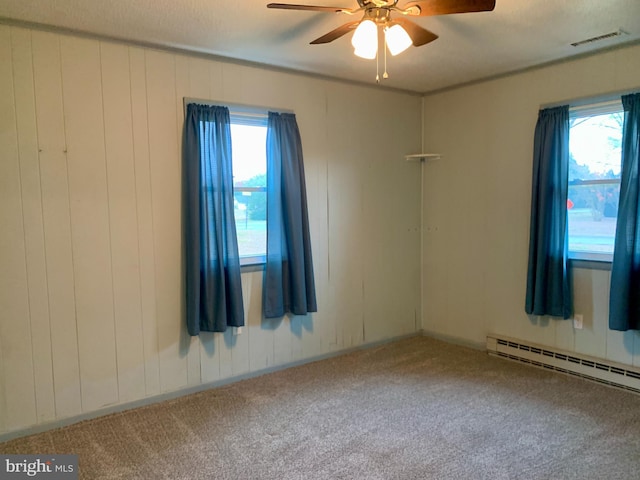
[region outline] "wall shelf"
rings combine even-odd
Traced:
[[[433,153],[416,153],[418,154],[413,154],[405,155],[405,160],[408,161],[416,161],[418,160],[423,161],[429,159],[439,159],[441,158],[441,154]]]

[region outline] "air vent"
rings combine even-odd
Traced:
[[[617,37],[627,35],[627,32],[620,30],[613,32],[594,37],[576,42],[571,44],[571,46],[576,47],[581,46],[587,44],[598,42]]]
[[[489,354],[495,356],[524,363],[538,367],[584,378],[637,393],[640,393],[640,369],[634,367],[572,353],[508,338],[489,335],[487,339],[487,349]]]

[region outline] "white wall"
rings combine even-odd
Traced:
[[[134,46],[0,25],[0,280],[0,435],[122,404],[417,331],[420,327],[420,165],[404,162],[403,155],[420,150],[420,97]],[[247,326],[243,335],[207,334],[192,338],[186,334],[183,315],[180,147],[184,96],[295,110],[303,139],[319,312],[312,315],[263,324],[261,317],[261,272],[242,274]]]
[[[623,333],[608,330],[608,271],[575,269],[575,313],[584,313],[584,330],[574,330],[571,321],[531,317],[524,313],[528,251],[533,142],[533,133],[540,106],[586,97],[640,88],[640,46],[633,46],[427,96],[424,100],[425,126],[425,150],[441,153],[444,158],[429,163],[424,168],[423,259],[423,326],[426,332],[478,345],[484,344],[487,333],[500,334],[620,362],[640,366],[640,334],[631,332]]]

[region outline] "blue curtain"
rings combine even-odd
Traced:
[[[186,304],[187,326],[190,335],[197,335],[201,332],[224,332],[228,326],[244,326],[244,318],[239,259],[235,225],[229,110],[223,107],[188,104],[185,124],[183,150],[184,172],[184,208],[186,283]]]
[[[295,115],[269,112],[267,135],[267,258],[263,291],[263,310],[266,318],[282,317],[288,311],[298,316],[317,311],[308,216],[306,191],[301,140]]]
[[[624,121],[622,143],[622,163],[620,196],[611,277],[609,315],[609,329],[622,331],[631,330],[640,330],[640,221],[639,217],[640,187],[639,160],[640,148],[640,93],[623,96]]]
[[[571,317],[573,308],[570,276],[568,266],[568,236],[567,211],[569,148],[569,106],[540,110],[535,130],[529,252],[527,285],[525,310],[528,314],[561,317],[566,319]]]

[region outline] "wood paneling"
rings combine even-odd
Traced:
[[[111,243],[105,150],[105,140],[100,53],[99,43],[93,40],[62,37],[60,42],[65,126],[67,143],[67,157],[75,292],[81,385],[83,409],[89,411],[118,402],[118,389],[116,357]]]
[[[62,92],[62,77],[60,53],[60,37],[55,34],[33,31],[32,39],[36,115],[38,138],[45,244],[45,250],[51,336],[51,341],[56,417],[62,418],[82,413],[78,348],[75,284],[73,264],[66,138]]]
[[[146,70],[149,138],[151,173],[151,191],[153,208],[154,242],[156,277],[156,319],[158,327],[160,370],[160,387],[162,392],[172,391],[187,386],[187,371],[185,334],[181,319],[181,242],[180,215],[181,196],[180,192],[181,178],[180,159],[176,133],[178,129],[176,115],[176,85],[175,56],[167,53],[152,51],[146,51]]]
[[[418,150],[420,99],[402,94],[117,43],[13,27],[0,27],[0,79],[1,171],[0,291],[0,434],[95,411],[99,409],[236,376],[416,331],[415,312],[420,306],[414,265],[419,264],[419,183],[414,172],[403,163],[403,154]],[[240,336],[233,331],[189,337],[184,324],[182,213],[181,209],[183,96],[296,111],[303,141],[319,313],[266,321],[262,317],[262,271],[244,272],[242,278],[246,325]],[[370,142],[372,132],[385,130],[383,146]],[[380,105],[385,104],[385,117],[378,115]]]
[[[146,78],[145,51],[138,48],[129,48],[129,62],[131,97],[132,129],[138,241],[137,249],[139,264],[139,280],[140,284],[144,366],[146,396],[160,393],[160,378],[158,344],[158,328],[156,320],[155,255],[153,235],[154,230],[151,185]]]
[[[113,278],[113,294],[119,401],[138,399],[145,395],[145,382],[143,325],[141,311],[140,270],[136,186],[134,158],[130,68],[128,47],[121,45],[115,45],[102,42],[100,48],[104,116],[105,150],[107,170],[109,219]]]
[[[243,282],[243,298],[248,315],[245,321],[247,332],[249,339],[249,348],[250,354],[249,365],[250,371],[257,371],[274,365],[274,336],[273,331],[270,327],[270,321],[265,321],[262,317],[262,285],[263,277],[262,272],[255,272],[249,275],[248,274],[249,282]]]
[[[55,418],[55,406],[49,309],[45,247],[45,242],[37,129],[35,113],[35,102],[31,39],[31,31],[14,28],[11,31],[13,58],[16,116],[16,123],[19,134],[18,139],[21,188],[23,211],[30,318],[37,417],[39,422],[46,422]]]
[[[4,423],[7,429],[21,428],[34,423],[37,417],[36,412],[33,358],[31,337],[24,229],[21,189],[17,123],[13,82],[11,30],[0,25],[0,64],[4,66],[0,74],[0,151],[6,152],[0,162],[0,225],[2,225],[2,235],[0,239],[0,303],[5,320],[0,326],[4,390]]]

